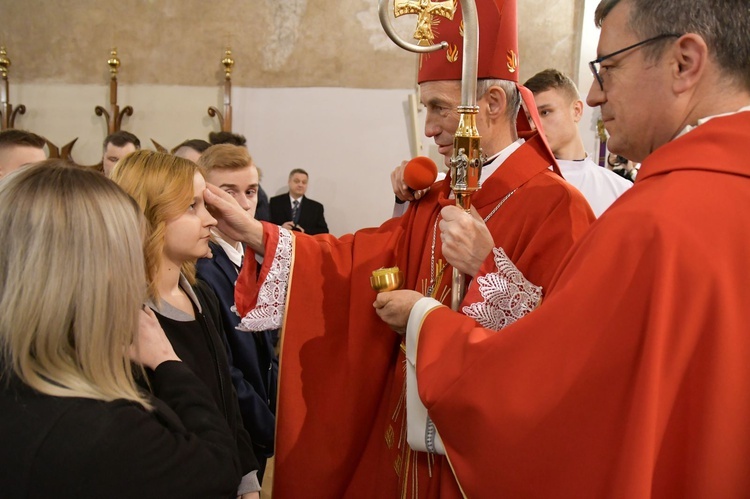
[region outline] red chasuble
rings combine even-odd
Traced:
[[[404,355],[400,347],[402,339],[378,318],[373,307],[376,295],[368,283],[373,269],[398,266],[405,272],[405,287],[423,291],[430,285],[433,258],[437,263],[442,257],[439,231],[434,228],[441,207],[456,202],[449,198],[449,181],[435,184],[427,197],[412,205],[403,217],[392,219],[379,228],[362,230],[338,239],[328,235],[295,235],[281,350],[276,440],[274,498],[325,497],[336,498],[451,497],[460,496],[454,477],[442,458],[410,451],[404,437]],[[487,222],[496,241],[532,282],[546,287],[565,254],[594,218],[582,195],[549,169],[550,161],[538,135],[521,146],[497,169],[471,201],[481,215],[486,217],[508,193],[516,190]],[[248,265],[242,272],[236,288],[237,307],[243,315],[256,304],[255,273]],[[265,259],[259,281],[266,277],[279,239],[279,227],[265,224]],[[436,294],[448,303],[452,268],[448,266],[441,276],[436,276]]]
[[[428,314],[421,325],[416,361],[419,393],[442,438],[459,483],[468,497],[608,497],[719,498],[750,497],[750,217],[750,157],[747,150],[750,111],[713,119],[655,151],[643,164],[634,187],[611,206],[569,253],[539,309],[499,333],[481,329],[471,320],[440,306]]]

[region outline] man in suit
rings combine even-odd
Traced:
[[[235,330],[241,319],[232,309],[234,305],[234,286],[241,268],[244,251],[243,245],[214,228],[209,245],[213,256],[200,259],[197,264],[197,276],[211,287],[219,299],[224,330],[228,342],[230,362],[233,366],[232,380],[237,392],[244,425],[251,436],[255,453],[260,465],[258,477],[261,481],[267,459],[273,454],[275,423],[276,382],[278,375],[278,360],[273,347],[273,330],[252,334]],[[254,212],[257,201],[258,173],[246,148],[229,144],[210,146],[197,160],[207,181],[233,196],[242,207],[249,212]]]
[[[271,222],[290,230],[300,231],[311,235],[329,232],[324,216],[324,208],[322,204],[306,197],[305,193],[307,189],[309,176],[305,170],[297,168],[290,171],[288,183],[289,189],[288,193],[273,197],[270,201],[270,208]]]

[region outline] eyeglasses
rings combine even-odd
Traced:
[[[666,38],[683,36],[675,33],[666,33],[647,39],[624,48],[612,53],[600,57],[593,61],[589,62],[589,66],[602,91],[604,91],[602,78],[599,72],[600,70],[600,63],[605,60],[648,43],[649,43]]]

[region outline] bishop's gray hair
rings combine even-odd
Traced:
[[[506,95],[506,117],[515,124],[516,117],[520,108],[521,101],[521,97],[515,82],[501,79],[488,79],[479,79],[477,82],[477,99],[479,99],[487,93],[492,86],[497,86],[503,89]]]

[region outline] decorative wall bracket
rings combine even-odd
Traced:
[[[110,81],[110,98],[109,111],[101,106],[96,106],[95,110],[96,116],[104,116],[105,120],[107,124],[108,134],[121,130],[122,121],[124,116],[133,116],[133,107],[127,106],[120,111],[117,101],[117,94],[118,86],[117,75],[120,64],[120,60],[117,56],[117,49],[113,48],[110,53],[110,57],[107,61],[110,71],[111,76]]]
[[[65,145],[61,149],[56,145],[47,139],[45,138],[46,143],[49,151],[49,159],[58,158],[73,162],[72,154],[72,150],[78,138],[73,139],[72,141]]]
[[[232,132],[232,116],[231,93],[232,84],[231,79],[231,75],[234,64],[231,49],[228,47],[221,62],[224,68],[225,75],[223,103],[224,101],[224,111],[223,113],[213,106],[209,107],[207,112],[210,117],[217,117],[222,131]]]
[[[169,151],[166,147],[162,145],[152,138],[150,139],[154,146],[156,151],[162,153],[169,153]]]
[[[3,130],[15,127],[15,121],[18,114],[25,114],[26,108],[23,104],[14,108],[9,101],[9,87],[8,74],[11,62],[7,55],[6,49],[4,46],[0,48],[0,73],[2,77],[2,85],[0,85],[0,130]]]

